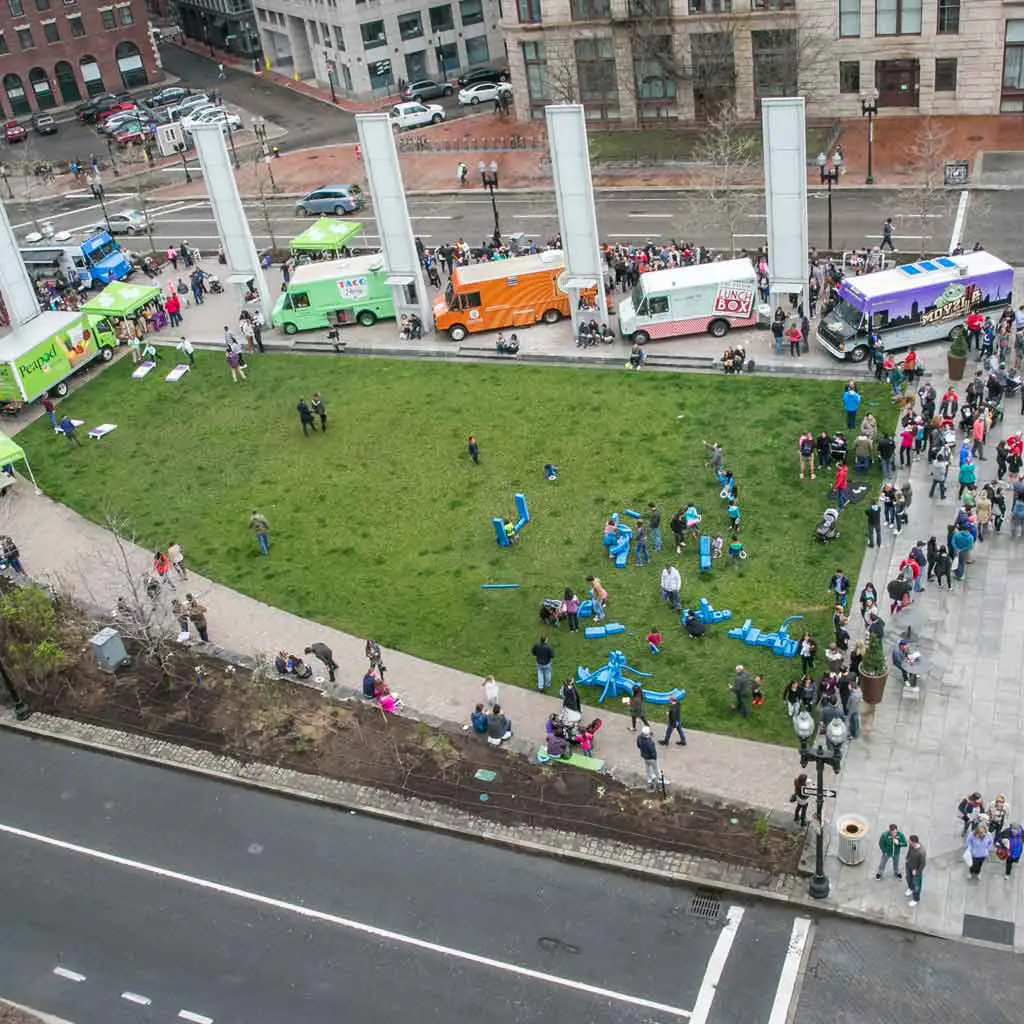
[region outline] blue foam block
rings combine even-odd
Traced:
[[[593,614],[593,604],[592,600],[588,599],[581,602],[577,615],[582,618],[591,617]]]
[[[667,705],[671,696],[675,696],[680,701],[684,698],[686,693],[685,689],[677,688],[667,692],[643,690],[642,692],[645,703],[657,705]]]
[[[628,563],[628,549],[619,554],[615,559],[615,567],[621,569],[627,567]]]
[[[700,571],[705,571],[710,570],[712,566],[711,547],[711,538],[706,535],[701,535],[699,542],[699,567]]]
[[[586,627],[584,631],[585,638],[592,639],[604,638],[607,634],[606,627],[602,626],[592,626],[590,627]]]
[[[738,639],[742,640],[752,628],[752,620],[746,619],[742,626],[733,628],[728,631],[727,636],[730,638]]]
[[[499,546],[504,547],[510,546],[510,541],[504,529],[504,523],[502,519],[498,517],[492,517],[492,523],[495,529],[497,542]]]
[[[617,623],[611,623],[604,625],[605,634],[609,636],[624,633],[626,628],[623,624]]]
[[[641,513],[631,509],[624,510],[624,514],[633,518],[637,519],[641,519],[642,515]]]
[[[514,498],[515,505],[520,521],[524,525],[530,521],[530,517],[525,497],[522,493],[515,493]]]
[[[481,589],[490,590],[501,590],[516,589],[520,587],[520,584],[516,583],[503,583],[499,584],[487,584],[481,585]]]

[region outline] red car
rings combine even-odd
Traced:
[[[27,135],[27,131],[21,124],[13,120],[6,123],[4,129],[4,134],[5,140],[9,143],[20,142],[25,140]]]
[[[125,146],[132,143],[144,141],[151,136],[151,132],[144,128],[135,127],[115,133],[113,137],[116,144],[120,146]]]
[[[136,109],[136,104],[131,101],[120,101],[113,104],[99,112],[96,117],[96,123],[100,124],[108,117],[117,112]]]

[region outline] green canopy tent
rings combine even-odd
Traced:
[[[95,316],[132,317],[147,304],[152,301],[160,298],[162,294],[160,288],[154,286],[121,282],[113,282],[81,307],[81,311]]]
[[[18,460],[24,461],[28,474],[37,493],[41,493],[36,481],[27,456],[22,448],[6,434],[0,433],[0,468],[7,466]]]
[[[290,241],[289,246],[293,252],[329,252],[339,256],[353,238],[363,232],[362,222],[348,220],[344,221],[323,217]]]

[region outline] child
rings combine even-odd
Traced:
[[[479,465],[479,447],[474,435],[469,435],[467,443],[467,447],[468,453],[473,463]]]
[[[724,547],[724,542],[721,535],[714,535],[712,539],[711,550],[713,560],[721,557]]]
[[[481,684],[485,692],[485,699],[487,707],[492,708],[500,703],[499,696],[499,686],[493,675],[488,675]]]
[[[599,578],[592,576],[587,576],[587,581],[590,586],[590,593],[593,609],[593,615],[595,623],[600,622],[605,618],[605,606],[607,601],[608,595]]]
[[[746,553],[744,549],[743,544],[739,542],[737,535],[733,534],[728,549],[729,556],[736,561],[746,558]]]
[[[663,640],[662,635],[656,627],[652,627],[650,631],[645,638],[649,645],[651,653],[655,655],[659,654]]]
[[[752,706],[760,706],[764,705],[763,678],[760,674],[753,677],[751,696],[751,700]]]
[[[740,527],[741,511],[734,497],[730,499],[727,511],[731,527],[734,533],[738,531]]]
[[[510,520],[506,520],[503,525],[503,527],[510,544],[514,544],[518,543],[519,537],[514,525]]]
[[[564,592],[563,601],[563,606],[564,612],[567,618],[570,631],[579,631],[578,613],[580,601],[571,588],[566,588]]]
[[[471,716],[471,721],[472,731],[478,735],[486,735],[487,731],[487,715],[482,704],[477,704],[475,709]]]

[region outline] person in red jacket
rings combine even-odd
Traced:
[[[975,311],[966,316],[965,325],[968,332],[968,349],[970,350],[972,341],[980,353],[981,347],[981,332],[984,322],[984,316],[980,313]]]
[[[837,468],[833,488],[836,494],[838,503],[838,508],[841,510],[850,500],[848,489],[848,471],[846,465],[841,463]]]

